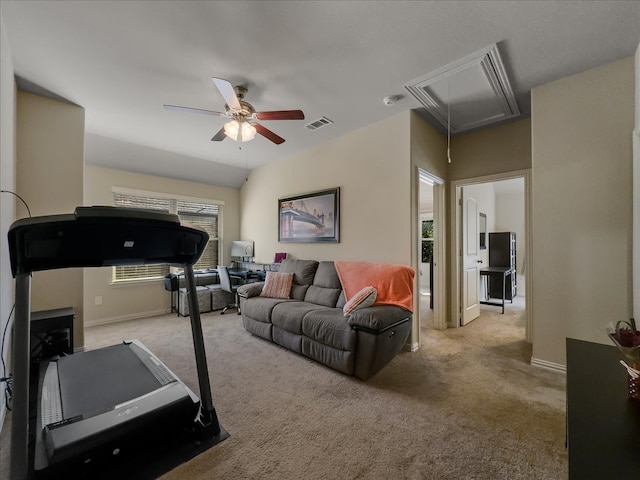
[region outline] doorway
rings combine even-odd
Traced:
[[[451,239],[452,263],[451,295],[452,311],[449,326],[456,328],[474,319],[465,318],[466,300],[477,294],[479,306],[478,315],[483,312],[500,313],[500,307],[492,304],[488,305],[483,304],[482,299],[493,301],[494,294],[489,290],[488,280],[477,278],[477,285],[469,281],[465,265],[467,249],[465,242],[469,241],[468,230],[465,226],[465,204],[470,200],[477,205],[477,211],[473,212],[473,218],[466,220],[478,228],[473,237],[477,251],[471,257],[478,266],[477,273],[490,266],[491,234],[510,232],[514,234],[516,248],[515,255],[515,274],[507,279],[506,285],[509,285],[513,277],[514,289],[513,296],[507,294],[506,307],[525,309],[525,340],[531,343],[531,286],[527,279],[529,275],[527,268],[531,263],[530,239],[531,235],[530,194],[530,170],[522,171],[452,182],[451,201],[452,223],[454,231]],[[485,248],[481,247],[480,217],[485,223]],[[470,294],[467,289],[471,286],[478,289]],[[501,303],[500,298],[496,303]]]
[[[417,303],[419,324],[418,332],[423,327],[439,329],[447,328],[445,313],[446,291],[444,278],[446,261],[445,224],[445,215],[444,211],[445,201],[444,184],[443,180],[423,170],[418,167],[418,234],[417,288],[419,300]],[[419,338],[415,338],[415,348],[419,344]]]

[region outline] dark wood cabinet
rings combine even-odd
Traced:
[[[508,274],[506,278],[505,300],[512,300],[517,295],[516,262],[516,234],[513,232],[498,232],[489,234],[489,267],[505,267],[513,269],[513,273]],[[502,298],[502,282],[495,278],[490,276],[489,281],[489,298]]]
[[[628,394],[627,373],[618,361],[625,357],[613,346],[567,338],[566,342],[567,360],[567,413],[567,439],[569,480],[637,480],[640,476],[640,402],[630,398]]]

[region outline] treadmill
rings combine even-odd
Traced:
[[[13,406],[11,428],[10,474],[12,480],[66,476],[98,478],[107,466],[117,465],[105,478],[114,474],[120,461],[127,476],[135,464],[152,478],[227,438],[229,434],[220,426],[212,399],[193,269],[208,241],[208,233],[195,228],[181,225],[177,215],[120,207],[77,207],[74,213],[21,219],[13,223],[8,234],[11,264],[16,287],[13,357]],[[30,385],[30,282],[32,272],[63,268],[148,264],[165,263],[184,268],[187,287],[192,334],[198,378],[200,398],[193,392],[138,339],[126,340],[120,344],[40,362],[37,396]],[[35,403],[35,427],[30,425],[35,446],[31,448],[29,437],[30,423],[29,419],[30,403]],[[154,445],[164,445],[165,449],[159,449],[161,467],[153,467]]]

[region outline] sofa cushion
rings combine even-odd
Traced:
[[[260,296],[271,298],[287,299],[290,295],[294,273],[291,272],[287,273],[281,272],[267,271],[266,278]]]
[[[377,290],[371,286],[367,286],[362,289],[353,296],[350,300],[346,302],[343,308],[344,315],[347,316],[356,310],[367,307],[371,306],[375,303],[377,296]]]
[[[304,297],[309,285],[312,285],[318,265],[318,262],[313,260],[304,260],[284,259],[277,272],[286,273],[293,272],[294,274],[292,288],[290,297],[297,300],[304,300]]]
[[[355,351],[357,332],[354,331],[345,319],[343,315],[342,309],[336,308],[308,312],[302,320],[302,331],[304,335],[322,344],[327,345],[342,350]]]
[[[241,301],[241,310],[242,314],[256,321],[266,323],[271,323],[271,315],[274,307],[281,303],[287,303],[291,300],[276,299],[264,297],[253,297],[248,301]]]
[[[313,285],[309,286],[303,301],[333,308],[336,306],[337,301],[342,290],[338,289],[324,288]]]
[[[333,262],[331,261],[324,261],[319,263],[312,285],[308,289],[304,298],[305,301],[333,308],[335,307],[342,290],[341,284]]]
[[[302,334],[302,321],[305,315],[312,311],[327,308],[318,305],[305,302],[289,301],[274,306],[271,315],[271,323],[289,332],[297,334]]]
[[[333,289],[343,289],[333,261],[321,261],[318,265],[313,281],[314,286]]]

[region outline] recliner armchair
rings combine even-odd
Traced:
[[[237,290],[238,286],[232,285],[230,276],[228,270],[227,266],[219,266],[217,267],[220,284],[222,290],[234,295],[235,303],[226,305],[221,311],[221,315],[225,313],[228,309],[233,308],[237,309],[237,314],[240,315],[241,313],[239,304],[238,299]]]

